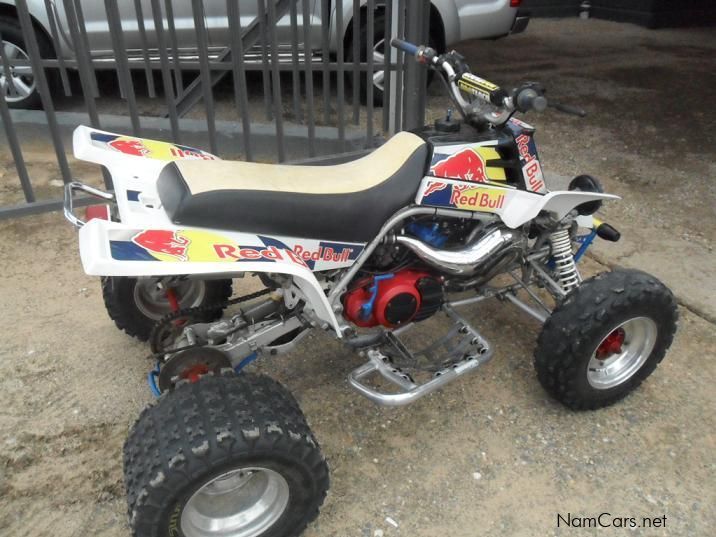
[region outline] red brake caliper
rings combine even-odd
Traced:
[[[175,291],[173,288],[167,287],[165,294],[168,301],[170,305],[172,312],[175,312],[179,310],[179,300]]]
[[[190,367],[181,373],[181,378],[187,380],[191,383],[195,383],[200,379],[202,375],[205,375],[209,373],[209,369],[206,365],[202,364],[198,364]]]
[[[602,361],[611,355],[615,354],[619,354],[622,352],[622,348],[625,338],[625,332],[622,328],[618,328],[609,334],[599,346],[596,351],[596,357]]]

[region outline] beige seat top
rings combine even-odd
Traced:
[[[347,163],[330,166],[275,165],[237,161],[224,161],[180,160],[174,162],[192,195],[215,191],[238,190],[254,190],[311,194],[345,194],[369,189],[381,183],[395,174],[407,160],[425,142],[413,133],[401,132],[367,156]]]

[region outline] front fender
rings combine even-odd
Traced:
[[[484,213],[496,214],[510,229],[520,227],[534,218],[542,211],[550,212],[559,220],[579,205],[591,201],[620,199],[617,195],[574,191],[555,191],[544,194],[520,190],[491,183],[474,183],[428,176],[423,178],[416,199],[416,204]]]

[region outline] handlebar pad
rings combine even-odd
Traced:
[[[419,49],[419,47],[409,42],[402,40],[398,39],[394,39],[390,42],[392,46],[401,50],[408,54],[412,55],[416,55]]]
[[[458,80],[457,85],[461,90],[473,95],[496,106],[502,106],[504,103],[504,99],[509,96],[505,90],[494,84],[471,73],[463,73]]]

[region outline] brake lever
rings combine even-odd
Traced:
[[[569,105],[549,101],[548,106],[558,111],[568,114],[577,116],[583,118],[587,115],[586,111],[580,108]]]

